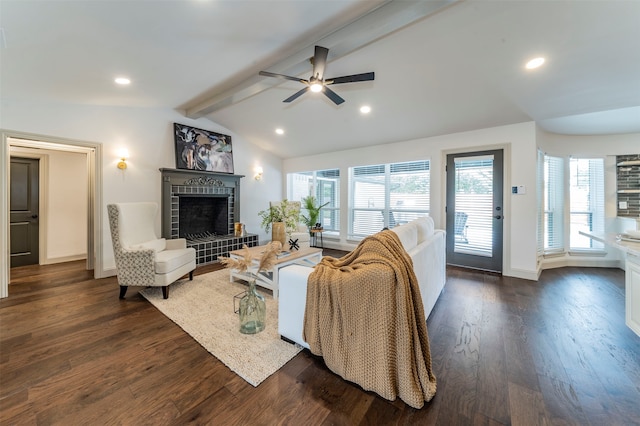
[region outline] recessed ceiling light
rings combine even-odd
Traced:
[[[281,128],[276,128],[275,131],[277,134],[282,135],[284,134],[284,130]]]
[[[130,84],[131,80],[125,77],[119,77],[114,79],[115,82],[120,85],[126,85]]]
[[[360,112],[363,114],[367,114],[371,111],[371,107],[367,105],[365,105],[360,107]]]
[[[544,64],[545,60],[545,58],[541,57],[537,57],[527,62],[525,67],[528,69],[534,69],[539,67]]]

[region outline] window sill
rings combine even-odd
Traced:
[[[573,249],[568,252],[569,256],[586,257],[605,257],[607,254],[607,252],[603,250],[579,250]]]

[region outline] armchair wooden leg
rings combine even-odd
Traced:
[[[189,274],[189,280],[191,280],[192,282],[193,278],[193,271],[190,271]]]
[[[169,295],[169,288],[168,286],[164,286],[162,287],[163,297],[164,299],[168,299]]]
[[[120,290],[119,299],[125,299],[125,295],[127,291],[128,287],[129,286],[120,286]]]

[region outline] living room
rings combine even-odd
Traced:
[[[230,135],[233,142],[235,174],[243,175],[241,220],[249,232],[259,234],[262,242],[270,237],[260,230],[258,214],[272,200],[285,198],[287,192],[286,177],[289,173],[339,168],[342,177],[347,177],[348,167],[423,159],[429,160],[431,180],[429,213],[439,228],[445,228],[444,156],[448,153],[495,147],[505,148],[505,189],[518,185],[529,189],[528,194],[505,197],[503,274],[536,280],[541,268],[536,249],[536,175],[537,149],[556,155],[607,158],[609,173],[613,171],[614,155],[636,154],[638,134],[637,123],[638,109],[629,107],[637,95],[632,88],[636,81],[631,78],[629,91],[611,90],[621,109],[589,114],[583,104],[574,108],[583,112],[567,119],[579,122],[578,131],[568,134],[547,131],[561,118],[535,120],[518,118],[516,124],[499,125],[514,119],[497,116],[475,126],[464,123],[459,128],[467,131],[448,131],[438,128],[442,135],[387,136],[386,140],[368,136],[371,118],[380,121],[380,117],[360,117],[365,122],[348,124],[356,132],[350,149],[347,139],[333,141],[322,135],[284,141],[272,133],[266,141],[263,136],[248,138],[233,127],[224,127],[210,118],[189,118],[172,106],[143,108],[138,101],[116,106],[108,102],[75,104],[16,93],[7,97],[9,86],[3,90],[2,127],[5,131],[0,160],[7,162],[9,137],[73,145],[82,144],[85,150],[95,146],[96,168],[89,172],[95,174],[93,211],[88,222],[95,224],[88,232],[95,240],[95,277],[114,275],[114,263],[106,223],[105,205],[111,202],[141,200],[160,202],[160,168],[176,168],[176,159],[172,125],[178,123]],[[346,237],[347,209],[341,208],[341,222],[343,228],[338,239],[328,239],[327,246],[341,249],[353,248],[355,244]],[[615,181],[607,178],[607,218],[615,218]],[[412,37],[416,28],[411,27],[382,40],[385,44],[400,36],[400,43]],[[340,119],[337,112],[323,103],[312,106],[315,115],[319,111]],[[581,129],[601,122],[612,129],[609,135],[595,130],[591,133]],[[128,151],[128,168],[124,171],[115,167],[124,148]],[[341,205],[348,206],[348,180],[342,178]],[[243,106],[239,103],[221,112],[220,120],[227,122],[229,111]],[[613,255],[605,259],[597,259],[605,266],[614,266],[617,258]],[[638,62],[632,53],[627,59],[630,75]],[[259,182],[253,179],[256,167],[264,169],[263,177]],[[351,96],[372,91],[368,88],[359,90],[351,84]],[[367,147],[358,131],[363,132],[374,144]],[[7,275],[3,274],[0,287],[5,297]],[[451,14],[464,5],[456,4],[444,11]],[[0,187],[6,192],[7,176],[3,174]],[[1,243],[8,244],[4,226]],[[621,13],[621,9],[607,10],[611,14]],[[282,154],[282,149],[301,154]],[[3,54],[12,54],[10,44]],[[115,88],[117,93],[130,88]],[[344,148],[337,153],[336,143]],[[9,75],[5,71],[4,86]],[[620,29],[622,39],[627,35]]]
[[[526,424],[564,422],[578,424],[631,424],[638,421],[638,339],[624,324],[624,258],[616,249],[596,256],[539,256],[538,150],[553,156],[604,159],[606,231],[622,232],[617,216],[616,155],[638,154],[640,135],[640,59],[637,47],[640,2],[411,2],[407,1],[159,2],[33,2],[2,0],[0,19],[2,171],[0,175],[0,291],[3,324],[2,383],[6,417],[20,423],[200,423],[331,424]],[[272,236],[261,229],[259,212],[289,194],[288,174],[331,169],[340,171],[340,230],[324,236],[324,248],[349,251],[359,242],[349,236],[349,168],[421,160],[430,162],[429,213],[438,229],[446,229],[446,155],[492,149],[504,150],[504,256],[501,275],[451,268],[445,290],[428,321],[439,391],[432,403],[417,411],[399,401],[387,401],[336,376],[305,350],[256,389],[241,380],[134,291],[119,301],[107,206],[112,203],[162,200],[161,169],[177,167],[174,122],[227,135],[232,139],[234,174],[241,175],[241,222],[264,243]],[[41,214],[45,232],[39,274],[12,273],[9,258],[9,161],[12,156],[41,159],[46,203]],[[309,92],[288,105],[281,101],[301,88],[299,81],[280,83],[258,76],[259,69],[309,78],[314,44],[329,46],[328,76],[375,71],[375,80],[331,87],[346,101],[340,106]],[[389,8],[409,16],[375,26],[360,20]],[[530,53],[548,56],[539,74],[523,70]],[[131,79],[130,86],[115,86],[113,78],[125,72]],[[353,32],[382,31],[361,41]],[[357,110],[366,102],[373,110],[366,116]],[[196,272],[203,274],[218,266],[205,265]],[[162,219],[159,214],[154,225],[159,235]],[[247,97],[256,84],[264,87]],[[511,193],[514,186],[527,192]],[[10,290],[12,278],[20,283]]]

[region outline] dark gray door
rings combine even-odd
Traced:
[[[498,272],[502,272],[503,252],[503,150],[491,150],[447,155],[447,193],[446,216],[447,238],[447,264]]]
[[[11,267],[35,264],[39,264],[39,160],[24,158],[10,157],[10,253]]]

